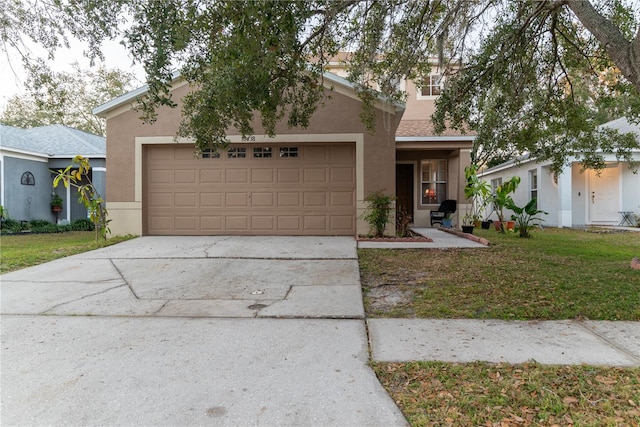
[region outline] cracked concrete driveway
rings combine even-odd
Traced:
[[[2,312],[6,314],[27,314],[146,316],[247,317],[360,318],[364,317],[355,243],[352,238],[328,237],[142,237],[110,247],[66,258],[3,276]]]
[[[1,276],[2,349],[0,425],[349,425],[376,426],[406,425],[406,421],[368,366],[369,353],[354,238],[340,237],[144,237]]]

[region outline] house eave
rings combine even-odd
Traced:
[[[0,154],[5,155],[9,153],[12,153],[21,155],[38,157],[46,159],[50,158],[50,155],[46,153],[20,149],[8,146],[3,146],[0,150]]]
[[[109,112],[131,103],[141,96],[145,95],[149,89],[148,84],[120,96],[112,100],[93,109],[92,113],[100,117],[106,118]],[[330,88],[335,85],[346,89],[356,95],[356,85],[346,79],[329,72],[323,73],[324,86]],[[379,104],[377,107],[386,111],[390,111],[396,113],[405,111],[405,104],[393,101],[380,96],[377,100]],[[181,77],[180,72],[175,72],[172,78],[171,84],[174,85]]]

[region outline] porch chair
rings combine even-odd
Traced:
[[[432,228],[435,223],[443,224],[443,219],[448,219],[450,214],[455,213],[457,206],[457,200],[444,200],[440,205],[438,209],[430,212],[430,219]]]

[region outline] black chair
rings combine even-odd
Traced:
[[[445,200],[440,204],[439,208],[435,211],[430,212],[431,227],[436,223],[443,224],[443,220],[449,218],[449,215],[455,212],[457,207],[457,200]]]

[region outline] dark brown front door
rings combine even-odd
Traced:
[[[413,217],[414,213],[414,164],[396,164],[396,194],[397,198],[396,203],[397,214],[402,209],[407,213]]]

